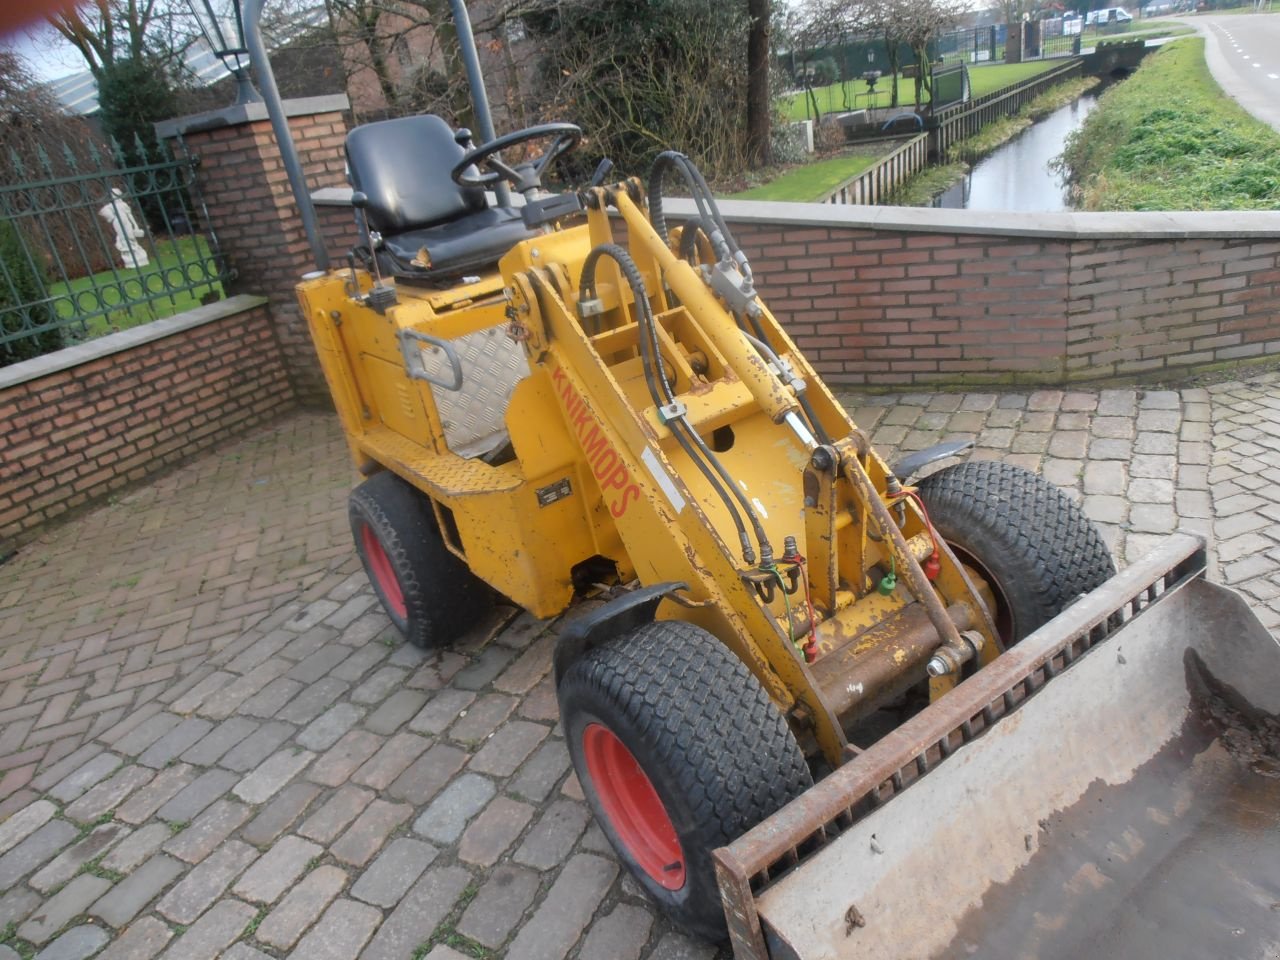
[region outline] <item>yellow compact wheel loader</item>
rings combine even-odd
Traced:
[[[572,763],[600,826],[639,884],[680,926],[710,939],[730,938],[739,958],[1146,955],[1089,950],[1090,943],[1128,944],[1125,923],[1189,925],[1155,893],[1128,915],[1116,899],[1179,867],[1171,852],[1213,810],[1258,821],[1236,833],[1276,860],[1275,814],[1241,812],[1278,797],[1240,758],[1255,737],[1255,767],[1267,752],[1265,716],[1280,711],[1280,649],[1236,595],[1204,581],[1204,543],[1183,535],[1119,576],[1099,533],[1072,500],[1036,475],[1004,463],[956,460],[965,445],[952,443],[891,466],[879,457],[754,291],[750,265],[694,164],[677,152],[661,153],[644,184],[633,178],[552,193],[545,175],[582,137],[569,123],[529,128],[479,145],[438,118],[420,115],[355,128],[346,147],[361,242],[345,267],[308,274],[297,290],[361,482],[349,500],[354,543],[387,614],[411,643],[445,645],[469,627],[486,597],[499,593],[540,618],[557,616],[586,591],[606,601],[568,622],[554,652],[555,682]],[[1244,854],[1212,875],[1229,888],[1222,914],[1253,948],[1280,929],[1278,870],[1253,870]],[[1219,950],[1220,923],[1196,950],[1150,956],[1275,956]],[[693,199],[693,214],[675,223],[664,194],[672,181]],[[542,153],[517,164],[501,157],[540,144]]]

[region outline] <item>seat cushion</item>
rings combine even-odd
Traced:
[[[487,208],[440,225],[384,236],[380,254],[384,269],[401,279],[443,279],[492,265],[516,244],[538,234],[526,227],[518,211],[508,208]],[[420,260],[420,252],[426,250],[426,261]]]

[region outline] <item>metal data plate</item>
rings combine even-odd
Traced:
[[[431,382],[431,392],[442,424],[449,449],[460,456],[471,458],[485,457],[505,445],[508,440],[504,419],[509,400],[516,384],[531,373],[522,346],[506,336],[506,326],[496,326],[450,340],[462,371],[461,389],[453,391]],[[425,372],[437,381],[450,380],[450,361],[443,351],[425,347],[420,351]]]

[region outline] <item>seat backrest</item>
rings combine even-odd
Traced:
[[[352,189],[366,193],[368,200],[365,211],[370,228],[389,235],[448,222],[487,206],[483,189],[461,187],[451,179],[450,172],[465,153],[448,124],[437,115],[419,115],[376,122],[352,128],[346,140],[346,152]]]

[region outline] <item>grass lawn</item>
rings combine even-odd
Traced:
[[[840,156],[803,165],[764,184],[729,196],[730,199],[812,202],[821,199],[845,181],[859,174],[879,159],[879,155],[854,154]]]
[[[1204,41],[1199,37],[1177,40],[1148,55],[1132,77],[1106,91],[1081,130],[1069,137],[1064,158],[1072,180],[1082,191],[1085,210],[1198,210],[1277,209],[1280,205],[1280,134],[1250,116],[1233,100],[1222,93],[1204,63]]]
[[[971,66],[969,70],[972,97],[977,98],[1009,85],[1029,78],[1060,65],[1060,60],[1051,59],[1017,64],[998,64]],[[889,78],[883,77],[878,81],[874,105],[867,96],[858,96],[854,104],[854,95],[864,93],[867,84],[860,80],[852,80],[844,85],[838,83],[814,89],[819,108],[824,114],[868,107],[889,107],[891,98]],[[784,98],[783,107],[788,119],[801,120],[809,118],[807,98],[802,92]],[[899,79],[899,100],[904,106],[913,103],[914,79]],[[847,88],[849,107],[845,107],[845,92]]]
[[[167,317],[196,307],[213,291],[220,300],[224,295],[221,283],[216,280],[217,269],[204,238],[199,235],[158,241],[150,263],[141,269],[116,269],[49,285],[49,293],[59,318],[72,321],[83,316],[82,324],[71,323],[66,330],[74,339],[88,339]]]

